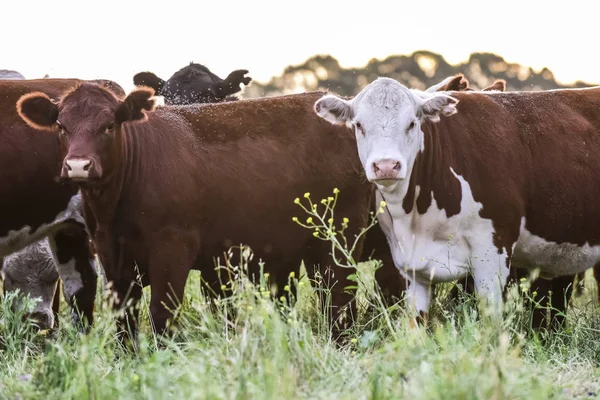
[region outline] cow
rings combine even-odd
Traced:
[[[21,80],[26,78],[20,73],[14,70],[0,69],[0,79],[3,80]]]
[[[4,258],[3,265],[0,265],[3,284],[3,291],[5,295],[18,289],[21,295],[37,299],[38,302],[32,312],[24,315],[33,319],[41,330],[54,329],[59,310],[59,276],[50,248],[47,237],[30,245]],[[15,299],[16,304],[12,305],[13,309],[17,309],[22,306],[19,299]]]
[[[17,103],[18,113],[27,124],[52,132],[47,136],[61,140],[64,160],[61,170],[61,177],[79,184],[87,211],[85,217],[98,255],[118,300],[122,304],[127,295],[135,302],[140,298],[143,286],[151,286],[150,314],[155,332],[164,333],[171,316],[171,295],[176,301],[183,298],[185,283],[190,269],[201,269],[202,278],[219,294],[226,294],[213,267],[213,258],[222,255],[230,246],[242,243],[253,249],[255,256],[252,266],[256,269],[258,260],[264,261],[267,272],[274,271],[277,296],[284,292],[289,272],[298,270],[303,259],[310,275],[313,265],[318,265],[326,281],[331,278],[338,283],[331,289],[332,325],[342,330],[355,311],[354,295],[343,288],[353,284],[348,278],[350,269],[332,265],[330,244],[314,238],[312,231],[299,226],[291,220],[302,211],[292,200],[308,191],[314,199],[327,198],[336,187],[340,192],[335,215],[350,219],[349,240],[367,224],[372,197],[372,185],[364,179],[354,140],[347,128],[334,126],[314,116],[312,106],[323,92],[193,106],[167,106],[155,108],[152,88],[137,88],[122,101],[100,85],[86,82],[63,94],[57,105],[42,93],[32,93],[21,97]],[[117,322],[121,341],[130,335],[121,330],[129,323],[135,340],[137,309],[129,309]],[[339,322],[344,313],[349,317]]]
[[[83,81],[75,79],[38,79],[34,80],[0,80],[0,194],[0,207],[2,214],[0,221],[0,259],[48,237],[48,244],[62,282],[64,296],[72,311],[71,315],[74,322],[85,331],[93,322],[93,314],[97,277],[92,255],[89,250],[89,239],[84,224],[81,196],[76,185],[59,181],[58,176],[62,160],[59,139],[43,134],[38,130],[24,123],[17,113],[15,104],[22,95],[32,92],[43,92],[52,98]],[[96,80],[108,86],[116,95],[124,96],[122,88],[112,81]]]
[[[594,172],[600,165],[595,156],[600,147],[597,137],[600,129],[600,88],[527,92],[444,92],[428,93],[409,89],[398,82],[387,78],[377,78],[350,101],[328,94],[314,103],[314,111],[332,124],[343,124],[354,129],[360,161],[369,181],[376,183],[378,196],[386,205],[386,212],[378,216],[380,226],[388,238],[396,266],[409,283],[407,294],[409,305],[418,313],[427,314],[430,304],[429,287],[437,282],[450,281],[472,274],[476,291],[497,313],[502,303],[502,292],[512,264],[528,269],[539,267],[541,278],[550,279],[581,273],[597,264],[600,258],[600,227],[595,222],[600,216],[592,189],[600,184],[600,176]],[[560,161],[549,155],[562,154]]]
[[[153,88],[156,94],[164,97],[165,104],[178,105],[201,103],[212,103],[228,101],[234,101],[238,99],[234,94],[240,91],[242,84],[248,85],[253,78],[245,76],[248,72],[247,70],[235,70],[224,80],[213,73],[203,65],[195,63],[191,63],[173,74],[166,82],[151,72],[139,72],[133,78],[134,86],[145,86]]]

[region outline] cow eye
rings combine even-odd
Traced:
[[[60,131],[60,135],[63,136],[67,135],[66,134],[66,130],[62,124],[57,120],[56,123]]]
[[[107,133],[111,134],[110,133],[114,132],[114,127],[115,127],[114,123],[110,123],[106,128],[106,133]]]
[[[411,130],[415,127],[415,123],[416,122],[412,121],[407,128],[406,133],[409,134]]]
[[[360,122],[356,121],[355,123],[356,129],[357,129],[364,135],[365,135],[365,131],[363,126]]]

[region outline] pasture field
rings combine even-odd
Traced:
[[[10,311],[6,299],[0,308],[0,399],[356,399],[549,399],[600,398],[600,316],[595,309],[596,281],[587,273],[583,292],[572,302],[564,328],[552,334],[534,332],[528,327],[532,305],[528,300],[528,281],[522,281],[510,287],[502,323],[496,323],[484,313],[477,312],[476,298],[462,293],[454,303],[444,297],[451,284],[439,285],[428,326],[411,328],[405,311],[396,305],[385,309],[373,285],[374,261],[358,265],[356,276],[359,308],[357,323],[341,346],[331,339],[325,318],[319,310],[318,302],[327,298],[327,288],[314,290],[304,274],[289,277],[299,286],[296,306],[290,307],[285,299],[270,299],[266,276],[253,285],[244,278],[243,270],[248,253],[232,251],[230,268],[240,274],[231,286],[232,296],[211,307],[202,295],[200,274],[195,272],[190,276],[184,301],[178,312],[178,326],[175,336],[160,347],[151,332],[148,318],[149,292],[145,289],[142,301],[139,344],[136,354],[122,349],[115,339],[115,326],[108,293],[99,283],[95,324],[88,335],[78,334],[63,303],[59,330],[52,336],[36,333],[30,323],[20,323],[21,315]],[[231,305],[238,311],[236,316],[229,315]]]
[[[87,336],[78,334],[70,322],[64,306],[57,338],[49,338],[34,334],[30,325],[18,323],[20,316],[9,312],[3,302],[0,330],[0,398],[5,399],[399,399],[529,399],[600,398],[600,325],[591,305],[580,297],[569,313],[567,328],[551,336],[538,338],[525,326],[530,311],[522,305],[523,290],[513,285],[502,327],[478,318],[474,299],[463,294],[458,304],[437,303],[429,331],[423,328],[409,329],[407,317],[399,310],[387,312],[381,308],[366,312],[368,289],[361,290],[360,303],[363,312],[357,327],[345,345],[337,347],[327,335],[324,318],[317,311],[317,294],[310,290],[304,277],[296,307],[292,310],[279,301],[270,300],[255,286],[237,288],[231,300],[240,310],[234,324],[226,324],[224,303],[213,314],[200,296],[199,274],[193,274],[180,315],[178,334],[159,351],[147,323],[148,293],[143,296],[142,329],[138,354],[127,353],[115,342],[113,317],[105,299],[99,300],[96,324]]]

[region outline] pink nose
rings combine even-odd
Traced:
[[[385,159],[379,161],[372,164],[374,175],[375,173],[375,179],[379,180],[382,179],[398,179],[398,174],[401,168],[401,164],[399,161],[390,159]]]

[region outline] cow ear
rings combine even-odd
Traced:
[[[129,94],[125,99],[117,108],[115,114],[115,123],[120,124],[130,121],[144,121],[147,117],[145,111],[149,112],[153,111],[156,105],[156,100],[154,97],[154,91],[152,88],[144,87],[140,87]]]
[[[20,117],[30,126],[36,129],[52,131],[57,125],[57,121],[59,113],[57,104],[50,99],[45,93],[39,92],[31,92],[20,97],[16,104],[17,112]]]
[[[155,93],[159,93],[165,84],[165,81],[160,78],[151,72],[141,72],[133,76],[133,81],[135,86],[145,86],[154,89]]]
[[[347,124],[353,119],[353,110],[350,102],[333,95],[326,95],[314,103],[314,111],[321,117],[327,120],[333,124]]]
[[[438,122],[441,115],[448,116],[455,114],[457,111],[456,105],[458,104],[458,100],[444,93],[435,93],[435,94],[425,99],[421,107],[422,117],[431,121],[432,122]]]
[[[441,82],[432,86],[424,91],[426,93],[433,93],[439,91],[464,91],[469,90],[469,81],[465,78],[463,74],[457,74],[457,75],[446,78]]]
[[[506,89],[506,81],[502,79],[498,79],[491,85],[483,89],[482,91],[499,91],[504,92]]]

